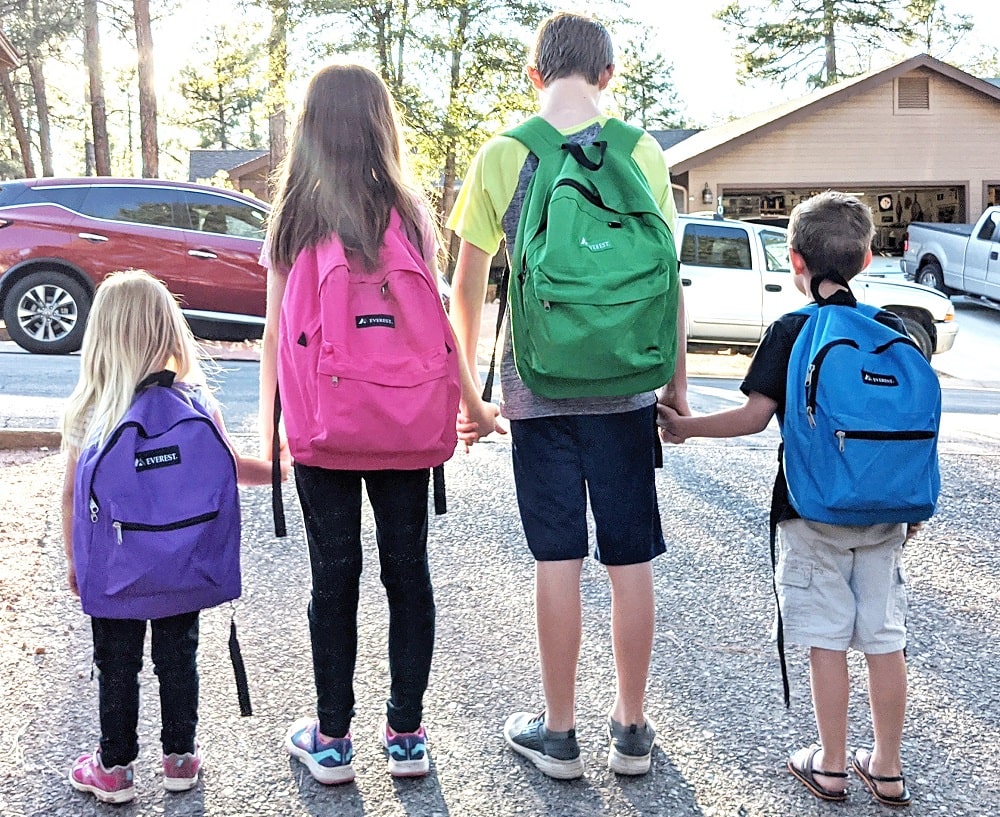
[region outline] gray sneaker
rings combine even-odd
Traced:
[[[551,733],[546,730],[544,723],[544,713],[538,714],[520,712],[510,715],[504,725],[504,738],[511,749],[532,761],[544,774],[557,779],[573,779],[581,777],[585,771],[574,729],[561,733]]]
[[[608,758],[608,766],[614,772],[624,775],[642,775],[649,771],[651,764],[651,754],[656,732],[655,725],[647,717],[642,727],[635,724],[625,726],[609,717],[608,722],[609,737],[611,743]]]

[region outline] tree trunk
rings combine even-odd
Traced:
[[[38,126],[39,142],[39,151],[43,176],[50,177],[54,175],[53,158],[47,93],[41,61],[33,54],[27,54],[26,60],[33,89]]]
[[[455,44],[452,49],[449,88],[449,109],[453,106],[460,90],[461,82],[462,59],[466,34],[470,19],[468,7],[464,5],[460,12],[454,38]],[[444,135],[446,147],[439,211],[442,221],[446,218],[452,207],[455,199],[455,183],[457,176],[456,142],[452,135],[448,133]]]
[[[1,69],[0,74],[0,84],[11,118],[26,178],[34,178],[35,172],[29,138],[24,122],[23,111],[8,69]]]
[[[281,163],[287,150],[286,119],[287,49],[288,19],[288,0],[270,0],[271,26],[268,42],[269,57],[268,102],[269,170],[273,172]],[[269,175],[268,193],[273,192]]]
[[[134,23],[138,55],[139,111],[143,178],[158,178],[157,103],[155,93],[153,62],[153,45],[148,0],[133,0]]]
[[[89,92],[92,126],[94,168],[97,176],[111,176],[110,154],[101,58],[97,0],[84,0],[84,24],[85,28],[84,49],[84,56],[89,78]]]
[[[837,66],[834,15],[834,0],[824,0],[823,6],[824,20],[825,70],[826,76],[824,86],[829,86],[836,83],[839,78]]]

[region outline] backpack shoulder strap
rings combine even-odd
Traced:
[[[598,135],[598,139],[606,141],[609,150],[626,155],[631,155],[644,132],[641,128],[630,125],[617,118],[609,118]]]
[[[541,116],[534,116],[519,125],[503,134],[520,142],[526,146],[532,154],[540,158],[548,154],[559,153],[566,140],[562,133]]]

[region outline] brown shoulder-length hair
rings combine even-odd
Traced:
[[[397,109],[385,83],[371,70],[356,64],[332,64],[318,71],[310,81],[288,153],[280,169],[276,196],[269,223],[270,261],[274,268],[289,269],[299,252],[337,234],[347,250],[359,255],[369,270],[377,264],[382,237],[388,224],[390,210],[395,207],[416,235],[420,235],[419,196],[409,178]]]

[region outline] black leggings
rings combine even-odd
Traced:
[[[355,703],[353,682],[357,653],[357,617],[362,558],[361,531],[361,486],[363,480],[374,514],[382,583],[385,587],[389,609],[388,649],[391,687],[387,708],[388,723],[396,732],[415,732],[421,723],[423,697],[428,683],[434,640],[435,609],[427,559],[428,499],[429,470],[351,472],[330,470],[295,464],[296,485],[304,515],[313,582],[309,618],[320,730],[329,737],[341,737],[349,731]]]

